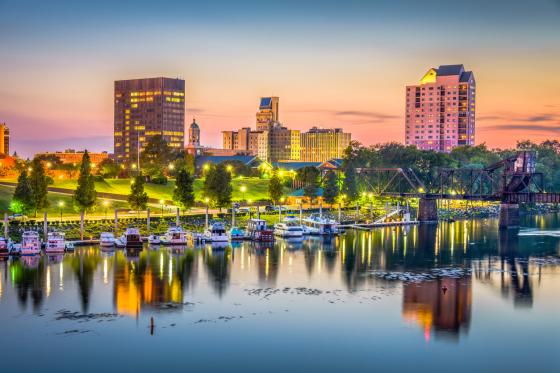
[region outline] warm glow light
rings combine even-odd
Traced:
[[[173,163],[171,163],[170,165],[169,163],[169,168],[170,170],[174,170],[175,167]]]
[[[159,203],[163,205],[165,202],[162,198],[161,200],[160,198]]]
[[[59,207],[63,207],[65,203],[63,202],[65,201],[59,201],[58,204]]]
[[[240,191],[243,193],[245,193],[247,190],[246,186],[244,185],[240,187]]]
[[[103,206],[107,207],[109,204],[110,203],[106,200],[104,201],[103,202]]]

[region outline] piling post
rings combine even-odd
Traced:
[[[150,208],[147,208],[147,234],[150,235],[150,227],[151,223]]]
[[[84,236],[84,211],[82,210],[80,214],[80,240],[82,240],[83,242]],[[46,218],[46,214],[45,212],[45,216]]]
[[[115,209],[114,214],[114,232],[115,238],[118,234],[118,211],[119,210]]]
[[[500,204],[499,227],[500,229],[515,228],[519,228],[520,224],[519,213],[519,204],[503,203]]]
[[[300,225],[302,224],[303,218],[303,209],[302,204],[300,201],[299,208],[299,215]]]
[[[180,224],[180,209],[178,206],[176,209],[176,226],[179,226]]]
[[[6,240],[8,240],[9,230],[9,225],[8,214],[6,211],[4,214],[4,236]]]
[[[418,215],[417,220],[420,222],[438,222],[438,213],[437,209],[436,198],[429,198],[425,197],[419,199]]]
[[[47,217],[47,213],[45,210],[44,215],[44,222],[43,227],[44,241],[46,242],[48,238],[48,226]]]

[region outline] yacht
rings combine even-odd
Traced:
[[[161,237],[157,235],[153,234],[149,236],[148,237],[148,243],[151,245],[157,245],[161,244]]]
[[[9,255],[9,251],[8,244],[7,240],[3,237],[0,237],[0,256],[5,256]]]
[[[274,234],[273,230],[268,228],[265,220],[261,219],[250,219],[247,224],[247,234],[248,238],[254,241],[267,242],[274,241]]]
[[[275,224],[274,235],[287,238],[299,238],[304,236],[304,232],[303,226],[299,224],[296,217],[292,216],[287,216],[282,222]]]
[[[207,229],[205,231],[203,235],[203,240],[207,242],[228,242],[229,238],[224,225],[222,222],[216,222],[211,224],[211,226]]]
[[[115,238],[113,233],[111,232],[102,232],[100,235],[100,246],[105,247],[113,247],[115,244]]]
[[[139,229],[134,227],[128,227],[125,232],[119,239],[115,241],[118,247],[133,248],[142,248],[143,245],[140,234]]]
[[[65,234],[61,232],[49,232],[47,237],[47,241],[45,249],[45,253],[63,253],[65,250]]]
[[[317,235],[334,235],[339,233],[337,221],[321,216],[317,214],[313,214],[303,220],[304,226],[315,231]]]
[[[21,255],[35,255],[40,254],[41,248],[41,243],[39,238],[39,234],[35,231],[25,231],[22,236],[21,251]]]
[[[231,240],[243,240],[247,237],[244,230],[238,227],[232,227],[229,232],[229,236]]]
[[[187,237],[186,232],[183,231],[181,227],[169,227],[167,231],[164,235],[160,237],[160,243],[166,245],[185,245],[187,242]]]

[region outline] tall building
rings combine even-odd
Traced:
[[[422,78],[419,85],[406,86],[406,93],[405,144],[414,145],[423,150],[431,150],[443,152],[450,152],[455,146],[468,145],[475,145],[475,97],[476,85],[473,72],[465,70],[463,65],[443,65],[438,68],[431,68]]]
[[[256,115],[256,127],[257,131],[268,130],[274,123],[279,122],[279,97],[262,97],[260,101],[259,110]]]
[[[256,155],[258,151],[258,137],[263,131],[252,131],[250,127],[245,127],[235,131],[222,131],[223,137],[223,149],[233,150],[240,151],[246,151]]]
[[[314,127],[307,132],[301,134],[301,154],[299,160],[307,162],[324,162],[333,159],[343,158],[345,149],[350,145],[351,139],[351,133],[345,133],[341,128],[327,129],[322,129]]]
[[[0,154],[7,155],[9,155],[9,142],[10,138],[9,135],[9,129],[6,124],[7,123],[0,123]]]
[[[258,149],[257,154],[260,159],[267,162],[276,162],[280,160],[298,160],[300,155],[300,130],[291,130],[276,122],[271,125],[268,130],[263,130],[258,136]]]
[[[185,126],[184,122],[185,104],[185,80],[159,77],[152,78],[115,81],[114,90],[114,151],[117,162],[135,164],[138,154],[145,147],[150,138],[156,135],[162,135],[170,147],[177,149],[184,149],[184,134]]]

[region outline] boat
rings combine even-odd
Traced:
[[[315,235],[320,235],[320,231],[319,228],[303,224],[302,226],[303,230],[303,234],[306,236]]]
[[[100,246],[105,247],[113,247],[115,244],[115,238],[113,233],[111,232],[102,232],[100,235]]]
[[[149,236],[148,237],[148,243],[151,245],[159,245],[161,243],[161,239],[160,236],[156,235],[151,235]]]
[[[45,248],[45,253],[63,253],[65,250],[65,234],[61,232],[49,232],[47,236],[47,242]]]
[[[133,248],[142,248],[143,245],[140,234],[139,229],[134,227],[130,227],[126,229],[125,233],[121,235],[121,237],[114,242],[118,247]]]
[[[228,242],[229,240],[228,234],[226,232],[225,225],[221,222],[215,222],[207,229],[206,229],[203,235],[203,240],[206,242]]]
[[[230,240],[243,240],[247,238],[247,235],[246,235],[244,230],[238,227],[232,227],[229,232],[229,236]]]
[[[160,239],[161,244],[166,245],[185,245],[187,242],[187,236],[185,231],[183,231],[181,227],[175,226],[173,227],[169,227],[165,235],[161,236]]]
[[[71,251],[72,253],[75,249],[75,244],[72,242],[66,242],[65,247],[66,251]]]
[[[25,231],[22,236],[21,251],[21,255],[35,255],[40,254],[41,248],[41,243],[39,238],[39,234],[35,231]]]
[[[274,234],[273,230],[269,229],[265,220],[261,219],[250,219],[247,224],[247,234],[248,238],[254,241],[267,242],[274,241]]]
[[[275,224],[274,235],[287,238],[299,238],[303,237],[304,233],[303,226],[299,224],[296,217],[292,216],[288,216],[281,222]]]
[[[305,227],[316,230],[315,234],[322,235],[335,235],[339,233],[338,224],[336,220],[324,217],[318,214],[313,214],[306,218],[302,220]]]
[[[10,252],[7,241],[4,237],[0,237],[0,256],[8,256]]]
[[[8,240],[8,245],[9,255],[13,256],[17,256],[21,255],[21,243],[14,243],[10,240],[9,242]]]

